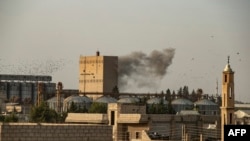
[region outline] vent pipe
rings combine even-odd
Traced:
[[[100,56],[100,52],[98,50],[96,53],[96,56]]]

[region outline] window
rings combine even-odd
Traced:
[[[224,94],[224,96],[223,105],[226,106],[225,104],[226,98],[226,94]]]
[[[232,124],[232,113],[230,113],[230,124]]]
[[[140,139],[140,132],[136,132],[136,139]]]
[[[232,89],[233,88],[229,87],[229,97],[231,100],[232,96]]]
[[[130,137],[130,133],[128,132],[126,132],[125,139],[127,141],[129,141]]]
[[[115,119],[115,112],[113,111],[111,111],[111,125],[114,125]]]
[[[226,84],[227,80],[227,75],[224,75],[224,81]]]

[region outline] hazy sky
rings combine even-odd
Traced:
[[[235,73],[235,91],[236,99],[245,102],[250,102],[249,82],[250,64],[250,58],[248,54],[250,53],[250,0],[244,0],[154,0],[126,0],[122,1],[114,0],[102,0],[98,1],[90,0],[0,0],[0,74],[45,74],[53,76],[53,82],[62,81],[65,89],[78,89],[78,63],[80,55],[94,55],[97,50],[101,51],[101,55],[110,56],[125,56],[137,51],[149,54],[154,50],[161,51],[166,48],[175,48],[175,53],[171,65],[167,68],[167,72],[154,89],[144,89],[145,92],[159,92],[168,88],[176,91],[181,87],[188,86],[190,91],[194,89],[202,88],[205,94],[216,94],[216,80],[218,80],[219,88],[219,95],[221,91],[222,72],[227,62],[227,56],[230,55],[230,64]],[[142,92],[143,90],[131,89],[131,91]]]

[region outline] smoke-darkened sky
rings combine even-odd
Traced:
[[[250,0],[202,0],[190,0],[186,1],[180,0],[159,0],[155,1],[149,0],[123,1],[112,0],[98,1],[76,0],[44,0],[40,1],[30,0],[0,0],[0,73],[5,74],[40,74],[52,75],[54,82],[62,81],[66,89],[78,89],[78,63],[80,55],[92,56],[98,49],[102,55],[113,56],[117,56],[122,59],[121,63],[128,63],[134,59],[127,56],[139,57],[142,62],[137,62],[139,69],[133,68],[132,64],[127,65],[122,77],[128,81],[122,81],[119,83],[127,83],[130,88],[125,91],[148,92],[160,92],[169,88],[176,91],[181,87],[188,86],[190,91],[194,89],[202,88],[204,93],[212,94],[216,94],[216,81],[218,80],[219,88],[218,93],[221,94],[221,84],[222,72],[227,62],[227,56],[230,55],[230,64],[235,73],[235,91],[236,99],[245,102],[249,102],[250,97],[248,89],[249,85],[250,59],[249,55],[250,51],[250,15]],[[173,49],[174,51],[165,57],[164,49]],[[135,71],[133,73],[128,73],[129,68]],[[152,85],[148,88],[150,80]]]

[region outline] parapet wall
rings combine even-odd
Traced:
[[[107,125],[98,125],[76,124],[62,124],[34,123],[0,123],[0,141],[112,141],[112,127]]]

